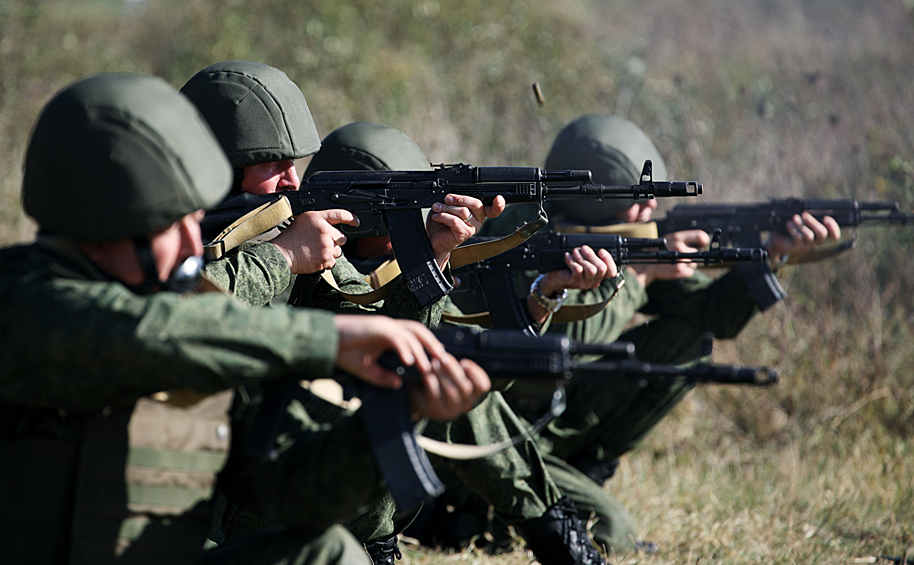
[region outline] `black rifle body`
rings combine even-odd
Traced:
[[[765,385],[777,382],[777,374],[772,370],[764,368],[701,364],[690,367],[680,367],[642,363],[635,359],[635,346],[627,341],[604,344],[578,342],[560,335],[531,336],[515,330],[481,331],[477,329],[445,325],[434,332],[450,353],[459,358],[471,359],[481,366],[493,380],[529,379],[543,379],[561,382],[578,377],[604,378],[617,376],[646,379],[679,375],[700,382]],[[398,390],[382,389],[364,384],[359,391],[368,431],[374,453],[391,492],[401,509],[413,508],[427,498],[440,494],[442,486],[423,451],[418,445],[408,415],[408,399],[405,385]],[[388,352],[379,360],[383,366],[401,375],[406,383],[416,383],[420,377],[414,367],[404,367],[394,352]],[[599,362],[581,362],[578,358],[584,355],[600,355]]]
[[[652,377],[683,377],[693,382],[699,383],[732,384],[766,386],[776,384],[779,378],[776,371],[767,367],[759,367],[700,363],[690,366],[683,366],[649,363],[631,359],[601,360],[590,363],[582,364],[573,371],[573,375],[582,377],[586,375],[601,376],[611,375],[635,377],[645,379]]]
[[[459,358],[470,358],[481,366],[493,380],[542,379],[561,382],[572,378],[577,355],[596,354],[612,360],[633,359],[634,347],[632,343],[588,344],[575,342],[564,336],[555,335],[538,338],[514,331],[500,330],[485,332],[470,328],[445,325],[434,332],[449,352]],[[413,508],[428,498],[440,494],[443,488],[423,451],[417,443],[409,416],[407,386],[396,390],[384,389],[360,383],[358,394],[362,401],[363,416],[370,425],[366,426],[374,455],[390,490],[401,509]],[[405,367],[391,350],[380,358],[380,364],[402,376],[405,383],[417,383],[420,377],[415,367]]]
[[[566,268],[565,254],[586,244],[595,250],[603,248],[609,252],[618,267],[628,264],[692,262],[707,265],[742,262],[761,262],[767,258],[767,252],[758,248],[729,248],[721,246],[719,234],[713,237],[710,251],[680,252],[666,249],[666,241],[662,238],[628,238],[613,234],[573,234],[550,231],[537,233],[517,247],[491,258],[453,270],[454,275],[460,279],[465,291],[472,292],[471,286],[480,286],[495,327],[501,328],[520,329],[533,335],[532,321],[518,295],[514,277],[515,272],[535,270],[543,273]],[[466,304],[460,292],[453,294],[452,299],[458,307]],[[468,244],[483,242],[490,238],[470,238]]]
[[[606,198],[649,199],[657,197],[696,196],[702,192],[701,184],[693,182],[653,181],[650,161],[646,161],[640,184],[625,186],[609,186],[591,183],[591,171],[549,171],[534,167],[476,167],[462,164],[437,166],[431,171],[325,171],[317,173],[301,184],[300,190],[266,195],[243,194],[231,197],[207,214],[202,225],[204,240],[208,242],[222,230],[247,212],[281,197],[288,198],[293,214],[330,209],[345,209],[353,212],[361,219],[359,228],[344,227],[344,232],[366,236],[389,234],[401,270],[410,289],[422,305],[426,306],[448,293],[452,288],[438,267],[425,230],[422,211],[443,200],[446,194],[468,195],[490,205],[497,196],[502,196],[507,203],[541,203],[554,199],[585,199],[600,200]]]
[[[724,244],[745,247],[762,247],[762,232],[773,232],[788,235],[787,223],[793,216],[808,212],[820,221],[826,216],[832,216],[841,227],[854,227],[870,225],[906,225],[914,222],[914,214],[901,212],[898,203],[893,201],[863,202],[851,199],[811,199],[787,198],[754,203],[737,203],[678,205],[669,210],[665,218],[656,221],[658,233],[662,235],[689,229],[700,229],[709,233],[720,230]],[[759,264],[742,267],[753,296],[763,311],[785,297],[786,293],[767,265]]]
[[[774,232],[789,235],[786,224],[793,216],[808,212],[820,221],[826,216],[834,217],[840,227],[855,227],[867,225],[901,225],[914,224],[914,214],[901,212],[898,203],[893,201],[865,202],[849,199],[810,199],[788,198],[755,203],[678,205],[669,210],[666,217],[657,221],[658,231],[661,235],[689,229],[700,229],[710,233],[715,230],[720,229],[725,243],[733,243],[745,246],[759,246],[761,232]]]

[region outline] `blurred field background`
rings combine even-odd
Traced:
[[[910,0],[681,0],[529,0],[510,2],[474,0],[309,0],[145,0],[0,0],[0,245],[30,240],[35,230],[18,203],[22,156],[37,112],[54,92],[77,78],[100,71],[124,70],[160,75],[177,87],[203,66],[226,59],[255,59],[281,68],[303,89],[322,135],[353,119],[378,121],[406,131],[434,162],[463,162],[478,165],[540,165],[557,129],[584,112],[616,113],[639,123],[657,143],[676,179],[704,182],[704,201],[736,201],[788,196],[898,200],[906,211],[914,208],[914,2]],[[871,563],[880,555],[914,555],[914,261],[910,255],[914,229],[874,228],[860,233],[856,249],[836,260],[791,269],[781,278],[791,297],[755,320],[737,340],[717,344],[714,361],[773,365],[781,371],[782,384],[766,390],[703,388],[691,394],[622,465],[607,487],[630,507],[647,539],[660,546],[656,555],[612,555],[615,563]],[[492,557],[471,551],[449,556],[406,545],[405,562],[528,563],[522,551]],[[537,106],[530,85],[539,81],[547,103]]]

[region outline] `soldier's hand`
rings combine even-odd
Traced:
[[[470,196],[449,194],[445,196],[444,203],[435,203],[432,207],[427,219],[426,228],[434,255],[439,267],[443,269],[449,259],[451,251],[474,235],[479,229],[485,219],[497,217],[505,208],[504,198],[500,195],[495,198],[491,206],[484,206],[480,200]]]
[[[305,212],[295,218],[288,228],[270,242],[278,247],[285,258],[292,274],[306,274],[332,268],[337,260],[342,254],[341,246],[346,242],[346,237],[336,226],[343,223],[358,227],[359,221],[352,212],[340,209]]]
[[[693,262],[679,262],[670,264],[640,264],[627,266],[641,285],[645,288],[655,281],[660,280],[675,280],[689,278],[694,275],[698,265]],[[685,230],[663,235],[667,240],[667,248],[670,250],[689,253],[699,251],[708,247],[711,241],[710,236],[702,230]]]
[[[423,377],[420,385],[412,385],[409,390],[410,401],[414,418],[425,417],[440,421],[452,420],[471,409],[479,398],[491,388],[489,377],[481,367],[471,360],[465,359],[459,361],[446,352],[442,357],[432,357],[433,372]]]
[[[804,211],[801,215],[795,215],[788,221],[786,225],[789,236],[777,233],[773,234],[769,239],[766,246],[771,261],[778,262],[793,253],[800,253],[810,251],[830,240],[838,241],[841,236],[840,227],[833,217],[827,216],[821,221],[817,220],[813,215]]]
[[[394,350],[406,366],[415,366],[421,375],[421,382],[411,386],[410,399],[414,415],[443,420],[453,419],[471,408],[479,397],[487,392],[491,386],[487,374],[474,363],[464,360],[459,362],[447,352],[431,331],[419,322],[393,319],[381,316],[364,316],[336,315],[334,320],[339,336],[337,367],[373,385],[388,388],[397,388],[403,385],[401,376],[380,366],[377,359],[387,351]]]
[[[445,353],[444,348],[431,331],[417,321],[397,320],[382,316],[336,315],[334,321],[338,334],[337,367],[373,385],[388,388],[397,388],[402,386],[402,378],[395,373],[380,366],[378,360],[382,354],[390,350],[394,350],[406,366],[414,366],[423,375],[430,374],[433,370],[430,357],[442,357]]]
[[[604,249],[600,249],[596,252],[588,246],[584,246],[575,249],[565,255],[566,269],[549,272],[538,284],[539,291],[548,297],[554,297],[566,289],[589,290],[598,287],[605,278],[615,277],[618,273],[618,269],[610,253]],[[528,313],[539,323],[544,323],[549,313],[529,296],[527,302]]]

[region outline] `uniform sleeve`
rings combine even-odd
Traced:
[[[207,276],[221,287],[226,289],[242,302],[251,306],[266,306],[270,300],[284,291],[292,284],[293,278],[285,258],[276,246],[268,242],[264,242],[244,248],[221,259],[207,263],[205,270]]]
[[[380,473],[374,459],[361,414],[326,402],[297,386],[285,412],[277,415],[280,433],[276,440],[277,455],[275,460],[259,457],[246,448],[252,426],[261,415],[257,407],[239,408],[237,401],[233,421],[233,444],[230,457],[219,478],[219,487],[230,499],[263,519],[309,531],[318,531],[359,513],[369,503],[384,492]]]
[[[184,297],[168,292],[139,297],[117,283],[62,279],[52,279],[17,285],[7,292],[9,300],[0,314],[0,335],[5,345],[0,361],[4,368],[0,377],[0,402],[31,406],[59,407],[71,410],[92,410],[166,389],[190,389],[205,394],[242,384],[285,375],[327,376],[333,370],[337,347],[337,336],[331,313],[288,309],[250,309],[217,292]]]
[[[649,303],[641,310],[656,317],[650,321],[627,332],[621,338],[635,342],[639,359],[654,362],[673,363],[677,364],[696,361],[703,355],[702,342],[705,335],[711,334],[718,339],[732,339],[740,332],[758,311],[758,306],[749,293],[745,281],[739,272],[732,270],[726,274],[712,281],[701,273],[685,281],[659,281],[651,285],[648,291]]]
[[[550,332],[564,333],[573,339],[593,343],[610,343],[617,340],[638,310],[648,302],[648,294],[634,277],[625,277],[625,283],[616,292],[614,279],[605,279],[597,288],[586,291],[571,290],[564,304],[588,304],[601,303],[609,297],[615,295],[605,308],[592,317],[571,323],[551,324],[548,328]]]

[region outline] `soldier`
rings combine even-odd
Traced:
[[[227,61],[209,66],[196,74],[180,89],[200,110],[228,155],[235,172],[234,192],[265,193],[297,189],[299,181],[293,160],[313,154],[320,146],[320,140],[302,91],[282,71],[262,63],[247,61]],[[440,317],[441,303],[422,308],[402,279],[396,281],[385,302],[362,307],[341,299],[331,286],[319,276],[321,270],[330,269],[339,289],[352,294],[361,294],[371,290],[342,255],[340,247],[347,239],[334,225],[358,225],[358,220],[346,209],[302,213],[283,230],[272,230],[242,246],[238,252],[207,266],[207,274],[246,303],[257,306],[272,303],[324,308],[339,312],[378,312],[435,325]],[[427,227],[431,245],[440,268],[445,269],[451,250],[474,234],[485,218],[497,216],[504,208],[503,199],[486,208],[477,199],[460,195],[448,195],[440,210],[430,216]]]
[[[25,158],[22,204],[41,227],[36,242],[0,251],[0,279],[3,377],[0,383],[0,538],[7,561],[46,563],[108,562],[181,563],[292,559],[296,562],[361,562],[365,553],[344,529],[332,526],[338,514],[319,515],[295,524],[300,529],[269,532],[248,547],[226,547],[203,553],[216,474],[236,472],[239,465],[253,465],[259,473],[284,475],[292,505],[308,501],[348,515],[382,493],[383,480],[365,447],[366,433],[357,415],[311,434],[307,429],[290,437],[288,448],[276,461],[225,461],[238,445],[230,435],[228,413],[233,387],[285,376],[329,376],[335,367],[379,386],[399,386],[399,377],[375,364],[382,351],[392,349],[423,372],[423,386],[410,390],[414,413],[448,420],[468,408],[489,386],[485,374],[470,362],[457,363],[421,324],[380,317],[335,316],[317,311],[251,310],[218,292],[180,296],[198,276],[202,251],[198,223],[203,210],[223,198],[232,180],[229,165],[213,135],[192,104],[161,79],[129,74],[103,74],[78,81],[57,94],[43,110],[33,130]],[[272,486],[226,482],[230,495]],[[273,518],[283,524],[281,508]]]
[[[465,483],[492,505],[499,520],[516,528],[522,535],[540,562],[548,564],[557,562],[600,563],[602,559],[587,542],[581,525],[574,515],[574,508],[553,484],[534,442],[529,439],[489,457],[463,461],[455,460],[443,461],[435,456],[436,467],[449,484]],[[372,122],[354,122],[338,128],[325,137],[304,174],[306,179],[316,172],[331,170],[428,170],[430,163],[421,150],[408,136],[396,129]],[[499,392],[493,392],[473,411],[453,422],[429,425],[425,430],[426,435],[456,443],[475,444],[499,443],[525,430]],[[383,511],[379,509],[370,515],[361,517],[349,526],[359,539],[365,539],[376,563],[391,563],[396,554],[396,528],[389,520],[377,518]],[[344,246],[346,257],[364,273],[373,271],[393,254],[389,237],[382,235],[352,237]],[[447,511],[433,501],[430,506],[439,512],[425,510],[418,519],[448,520]],[[556,278],[568,285],[574,277],[586,270],[573,259],[569,264],[580,271],[572,277],[556,272]],[[607,253],[607,265],[596,259],[603,269],[594,281],[599,282],[615,264]],[[599,268],[588,264],[595,272]]]
[[[616,281],[608,280],[590,291],[570,292],[566,304],[599,302],[614,292],[615,298],[601,314],[580,322],[550,325],[547,331],[565,333],[576,339],[608,343],[617,340],[634,342],[638,358],[649,362],[681,364],[697,361],[701,357],[703,337],[709,333],[720,339],[733,339],[761,308],[752,292],[753,280],[770,272],[767,265],[740,265],[714,280],[697,271],[695,264],[681,263],[672,265],[628,265],[623,269],[626,283],[617,291]],[[567,410],[544,431],[540,445],[559,487],[573,499],[582,515],[596,515],[591,531],[598,545],[622,551],[632,548],[636,538],[634,522],[622,506],[600,488],[614,471],[620,457],[635,446],[690,390],[693,384],[679,378],[654,381],[645,387],[618,379],[603,381],[597,379],[571,383]],[[639,183],[641,166],[647,158],[653,161],[654,179],[666,178],[665,163],[651,140],[634,124],[617,116],[587,115],[563,127],[555,140],[544,164],[547,169],[591,169],[595,183],[626,185]],[[598,226],[622,222],[648,222],[656,205],[654,199],[635,204],[621,200],[608,200],[583,207],[559,200],[546,206],[552,228],[561,231],[563,226]],[[781,256],[820,245],[829,239],[840,239],[840,228],[831,217],[820,222],[808,214],[792,218],[788,225],[792,237],[774,235],[768,242],[769,256],[776,265]],[[665,235],[672,250],[695,251],[710,244],[710,235],[697,229]],[[514,205],[496,222],[487,226],[489,235],[507,232],[530,211]],[[515,408],[530,399],[521,382],[505,395]],[[625,331],[636,312],[654,317],[650,321]],[[523,284],[529,285],[534,275],[527,275]]]

